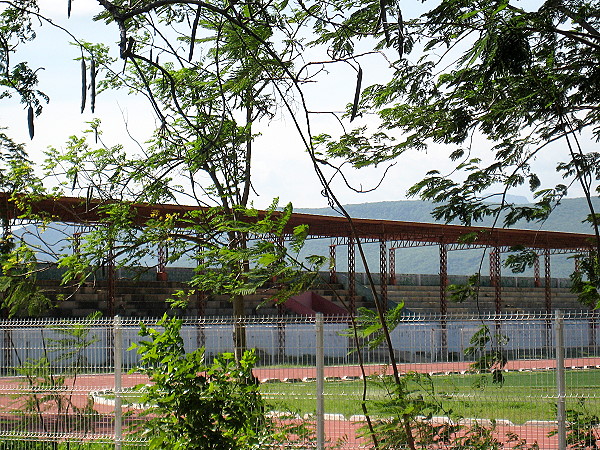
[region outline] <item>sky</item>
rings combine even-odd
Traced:
[[[134,96],[108,92],[100,94],[96,101],[96,114],[91,114],[88,108],[80,114],[80,62],[74,60],[78,55],[77,47],[68,45],[70,38],[47,24],[38,29],[39,38],[30,44],[26,51],[14,56],[15,60],[28,60],[32,67],[45,67],[39,73],[41,90],[50,95],[50,102],[35,123],[35,137],[30,141],[27,130],[26,109],[15,99],[3,99],[0,105],[0,124],[9,128],[8,132],[16,141],[26,143],[29,154],[36,161],[42,160],[44,150],[49,146],[61,148],[70,135],[77,134],[86,127],[86,122],[98,117],[102,120],[105,142],[109,145],[120,143],[132,151],[137,151],[136,141],[144,142],[155,125],[155,119],[146,100]],[[253,163],[253,186],[259,196],[254,198],[255,207],[266,207],[274,197],[280,197],[280,203],[292,202],[295,208],[328,206],[309,159],[289,117],[280,114],[272,121],[259,124],[260,135],[254,146],[256,151]],[[359,194],[345,187],[339,178],[334,179],[333,188],[341,202],[346,204],[398,200],[406,199],[406,190],[422,178],[427,171],[435,168],[444,173],[452,169],[447,157],[454,148],[431,145],[427,152],[411,152],[403,154],[389,170],[379,188],[374,192]],[[66,1],[42,0],[42,11],[55,19],[55,23],[68,27],[79,39],[94,42],[115,42],[118,35],[114,26],[92,23],[89,19],[98,10],[94,0],[74,0],[71,19],[66,19]],[[344,110],[354,95],[355,73],[351,68],[339,66],[326,73],[307,92],[308,105],[311,110]],[[379,183],[388,165],[383,164],[379,167],[354,170],[345,165],[344,173],[355,188],[370,189]],[[364,76],[363,86],[382,80],[389,73],[382,59],[373,58],[363,63]],[[339,126],[331,117],[320,115],[314,119],[314,134],[324,132],[334,135],[340,132]],[[534,163],[537,171],[555,180],[554,159],[545,157]],[[416,14],[413,6],[419,2],[406,3],[405,18]],[[518,190],[513,194],[532,197],[526,190]],[[373,118],[367,116],[363,121],[373,124]],[[482,140],[477,145],[484,147],[490,145]],[[565,151],[558,146],[553,152]]]

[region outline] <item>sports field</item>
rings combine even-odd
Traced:
[[[492,384],[490,375],[470,374],[435,375],[431,376],[423,375],[420,380],[412,382],[407,386],[412,395],[439,401],[445,411],[455,417],[462,417],[488,419],[504,419],[516,424],[523,424],[529,421],[551,421],[556,419],[556,374],[554,370],[529,372],[504,372],[504,384]],[[315,383],[305,382],[301,383],[270,383],[260,385],[265,398],[272,402],[274,410],[284,405],[302,415],[315,413]],[[363,381],[325,381],[325,412],[329,414],[343,414],[346,418],[363,414],[360,402],[362,397]],[[581,398],[586,398],[587,409],[600,416],[600,368],[586,370],[566,370],[566,377],[569,388],[566,408],[579,406]],[[386,399],[386,388],[379,382],[368,382],[368,399],[374,401]]]

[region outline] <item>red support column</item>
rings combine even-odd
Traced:
[[[206,313],[206,308],[208,297],[205,291],[196,289],[196,303],[198,320],[196,330],[196,340],[197,348],[205,347],[205,339],[204,321],[199,319],[204,317]],[[203,258],[201,256],[201,247],[198,247],[198,251],[199,255],[197,260],[198,266],[203,266],[204,262]],[[198,269],[198,273],[201,274],[203,273],[203,269]],[[199,239],[201,237],[198,235]]]
[[[81,239],[82,233],[80,232],[74,232],[73,234],[72,241],[72,245],[73,255],[75,255],[79,256],[81,251]],[[78,281],[84,281],[82,276],[81,274],[77,276]]]
[[[384,240],[380,240],[380,286],[381,298],[383,310],[387,309],[388,296],[387,293],[387,276],[388,272],[387,259],[387,252],[386,243]]]
[[[81,246],[81,239],[82,233],[80,232],[74,232],[73,235],[72,240],[73,244],[72,246],[74,255],[78,255],[80,254]]]
[[[166,270],[166,265],[167,253],[166,246],[164,242],[160,242],[158,245],[158,261],[156,279],[158,281],[168,281],[168,276]]]
[[[551,273],[550,258],[550,254],[549,249],[545,249],[544,253],[545,285],[544,284],[545,290],[545,303],[546,313],[550,314],[552,311],[551,285]]]
[[[348,245],[348,286],[350,305],[350,311],[353,315],[356,309],[355,300],[355,252],[354,239],[351,237],[347,239]]]
[[[389,284],[392,285],[396,285],[396,277],[395,252],[396,248],[391,247],[389,251],[389,271],[390,275]]]
[[[491,251],[490,256],[490,282],[494,289],[495,310],[496,314],[501,313],[501,275],[500,254],[500,250],[496,247]]]
[[[285,240],[283,235],[279,235],[272,241],[274,245],[282,249],[285,247]],[[277,283],[278,279],[276,275],[271,278],[271,282],[273,283]],[[246,270],[250,270],[247,262],[245,262]]]
[[[440,257],[440,271],[439,275],[440,279],[439,283],[440,285],[440,309],[441,317],[440,321],[441,331],[441,352],[442,358],[446,358],[448,354],[448,342],[447,319],[447,298],[448,276],[447,269],[448,253],[447,244],[441,243],[439,247]]]
[[[540,269],[539,256],[538,254],[536,258],[534,261],[534,286],[537,287],[541,287],[540,274]]]
[[[336,261],[336,245],[330,245],[329,248],[330,261],[329,270],[329,282],[332,284],[337,284]]]
[[[448,253],[446,244],[442,243],[439,247],[440,259],[439,286],[440,284],[440,312],[444,317],[447,313],[447,292],[448,282],[447,263]]]
[[[198,317],[204,317],[206,310],[207,296],[206,292],[201,290],[196,290],[197,313]],[[198,265],[201,266],[204,264],[203,258],[198,258]],[[201,269],[198,274],[202,274],[205,272]]]

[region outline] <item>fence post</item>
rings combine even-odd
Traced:
[[[322,313],[317,313],[315,325],[316,337],[316,413],[317,443],[317,450],[323,450],[325,442],[324,417],[324,322]]]
[[[560,311],[556,309],[555,314],[555,326],[556,340],[555,344],[556,348],[556,362],[557,368],[556,372],[557,400],[558,448],[560,450],[566,450],[566,424],[565,401],[565,378],[564,355],[564,320]]]
[[[114,386],[115,404],[114,408],[115,420],[114,430],[115,450],[120,450],[122,447],[122,401],[121,397],[122,383],[122,359],[123,349],[122,328],[121,319],[118,315],[114,316],[113,329],[114,337],[113,341],[114,349]]]

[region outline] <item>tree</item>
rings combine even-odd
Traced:
[[[90,102],[94,105],[96,88],[124,88],[146,96],[160,123],[150,142],[137,157],[122,148],[91,145],[85,138],[73,137],[64,156],[52,151],[49,169],[67,177],[66,186],[80,195],[105,199],[106,230],[89,236],[86,253],[89,261],[117,243],[127,243],[116,250],[122,261],[134,261],[147,246],[168,240],[175,249],[171,258],[205,247],[207,275],[196,280],[231,293],[238,312],[244,292],[258,285],[252,268],[263,277],[285,267],[286,248],[263,239],[248,249],[249,236],[277,235],[282,223],[272,210],[266,223],[255,220],[256,212],[249,207],[254,124],[280,107],[288,111],[312,160],[326,197],[351,221],[330,186],[321,166],[337,169],[334,158],[347,159],[357,167],[390,161],[410,149],[423,149],[433,141],[454,147],[450,157],[460,163],[450,178],[433,171],[410,192],[445,204],[436,209],[436,217],[469,223],[487,215],[502,216],[507,226],[519,219],[543,220],[570,184],[544,189],[530,162],[553,142],[564,138],[569,150],[559,170],[579,183],[589,199],[599,163],[596,152],[585,152],[576,133],[588,129],[597,139],[597,104],[598,10],[593,2],[551,0],[530,12],[507,1],[479,1],[443,0],[419,19],[404,21],[400,2],[334,0],[329,2],[205,2],[197,0],[169,0],[134,2],[98,0],[104,11],[95,19],[118,25],[119,54],[126,70],[117,69],[106,46],[81,42],[83,75],[90,72]],[[302,88],[325,64],[350,64],[357,74],[354,100],[346,108],[350,122],[366,112],[377,113],[382,124],[371,137],[367,125],[342,133],[341,137],[313,136],[309,109]],[[206,228],[197,225],[197,217],[152,217],[142,231],[132,221],[132,202],[184,201],[219,205],[202,216]],[[28,105],[30,130],[44,98],[36,89],[36,70],[11,68],[8,56],[15,48],[3,43],[2,82]],[[35,0],[5,1],[3,41],[22,44],[32,37],[31,19],[39,17]],[[368,52],[380,52],[391,61],[393,73],[390,82],[361,89],[363,72],[359,62],[365,45]],[[502,192],[527,182],[540,199],[536,209],[508,205],[503,194],[499,203],[486,203],[488,190],[500,186]],[[494,162],[471,157],[479,138],[490,139]],[[327,56],[295,68],[307,45]],[[400,417],[408,447],[415,448],[410,427],[410,414]],[[383,306],[377,301],[378,319],[384,338],[390,341]],[[63,261],[73,267],[72,276],[87,267],[78,256]],[[388,345],[396,386],[401,386],[392,347]],[[592,207],[589,216],[598,237],[598,217]],[[82,107],[87,96],[87,79],[83,76]],[[99,134],[99,124],[94,122],[90,131]],[[460,171],[467,172],[463,181],[455,179]]]
[[[100,145],[88,143],[87,138],[73,137],[63,153],[53,149],[49,152],[47,171],[65,178],[64,186],[81,197],[105,199],[104,212],[108,218],[105,227],[91,234],[78,254],[63,258],[60,264],[74,268],[67,273],[67,280],[85,279],[104,254],[113,252],[121,265],[135,265],[149,246],[166,245],[170,247],[170,260],[175,261],[186,255],[198,261],[199,274],[191,283],[195,289],[230,295],[236,318],[244,315],[244,295],[254,292],[270,278],[276,277],[284,284],[291,283],[290,295],[306,285],[297,269],[301,264],[288,258],[288,250],[278,241],[292,208],[285,207],[281,214],[275,213],[276,201],[265,217],[258,218],[258,212],[249,206],[253,144],[253,123],[274,115],[279,104],[288,101],[286,92],[294,82],[289,68],[299,51],[297,42],[291,38],[295,28],[279,17],[286,6],[272,3],[249,4],[235,8],[222,4],[207,5],[185,2],[156,2],[130,7],[100,1],[105,9],[96,19],[117,23],[121,33],[120,56],[126,63],[126,70],[117,72],[109,55],[111,49],[103,45],[83,43],[82,74],[90,67],[93,93],[96,81],[101,89],[126,89],[147,97],[160,124],[146,147],[137,155],[121,146],[103,146],[99,121],[92,122],[89,131],[100,141]],[[212,208],[194,215],[150,218],[142,227],[135,223],[131,203],[166,203],[180,202]],[[245,349],[245,335],[242,327],[235,331],[236,348]],[[297,253],[304,231],[299,228],[291,249]],[[275,51],[275,39],[288,38],[289,44]],[[308,266],[319,267],[319,258],[308,261]]]
[[[588,199],[589,213],[588,220],[596,237],[596,256],[600,247],[599,217],[590,199],[598,189],[600,154],[590,145],[600,138],[598,108],[600,29],[598,4],[588,1],[545,1],[529,10],[513,1],[465,1],[443,0],[419,18],[404,24],[403,46],[407,56],[394,61],[394,75],[388,83],[370,86],[363,91],[358,112],[375,112],[381,121],[378,130],[369,137],[365,127],[356,128],[335,139],[327,135],[320,136],[318,142],[326,147],[329,156],[346,158],[358,167],[375,164],[394,159],[409,150],[423,150],[432,144],[445,144],[451,151],[448,157],[458,165],[448,176],[435,169],[410,189],[409,194],[439,203],[434,212],[434,218],[471,224],[487,216],[493,216],[505,226],[512,226],[520,219],[543,222],[573,185],[577,185]],[[536,158],[547,159],[558,144],[563,145],[555,170],[564,176],[565,183],[545,187],[533,164]],[[527,184],[537,201],[533,207],[514,205],[506,200],[508,190]],[[531,255],[526,252],[512,262],[531,261]],[[591,272],[589,278],[595,292],[597,275]],[[594,269],[597,262],[586,265]]]
[[[98,0],[104,11],[96,19],[119,26],[119,56],[126,64],[125,72],[115,68],[106,46],[77,41],[82,51],[82,109],[86,106],[88,78],[91,107],[95,106],[96,88],[125,88],[147,97],[159,121],[155,135],[137,158],[120,147],[91,146],[84,138],[73,137],[64,156],[52,149],[47,170],[65,179],[64,188],[105,201],[101,206],[107,218],[103,229],[89,235],[79,254],[63,257],[60,263],[73,268],[66,276],[74,279],[91,272],[92,262],[119,243],[115,251],[123,264],[135,260],[148,246],[167,239],[175,249],[170,258],[206,247],[205,275],[194,280],[231,293],[236,304],[268,274],[290,279],[295,290],[302,286],[294,265],[285,264],[287,248],[260,238],[252,248],[247,248],[248,238],[280,233],[289,208],[280,217],[271,210],[266,219],[257,220],[255,211],[246,207],[251,188],[250,173],[254,122],[275,113],[278,106],[287,111],[305,145],[328,199],[349,217],[331,189],[320,165],[331,165],[317,157],[311,138],[311,116],[301,87],[330,63],[350,64],[358,72],[358,93],[362,71],[357,65],[353,41],[369,35],[384,36],[391,47],[387,5],[372,0],[361,4],[252,1],[243,3],[188,0],[136,2]],[[207,212],[198,226],[198,217],[152,217],[141,231],[133,222],[132,202],[178,201],[183,198],[201,205],[209,202],[220,206]],[[39,14],[35,0],[1,1],[7,8],[3,14],[8,24],[18,15],[16,30],[7,28],[5,42],[15,38],[19,46],[33,37],[31,19],[47,20]],[[328,39],[335,41],[330,52],[315,65],[309,62],[294,71],[294,62],[304,57],[303,33],[313,25],[318,35],[310,44],[325,50]],[[36,78],[29,78],[26,89],[14,89],[28,106],[43,94],[35,92]],[[42,111],[28,107],[28,123],[32,131],[34,115]],[[303,230],[298,228],[293,251],[301,244]],[[95,121],[89,130],[99,136],[99,126]],[[10,79],[8,59],[2,77]],[[209,176],[209,184],[197,177],[202,172]],[[384,330],[383,305],[377,305]],[[187,190],[178,182],[183,179],[189,181]],[[241,334],[236,333],[238,347],[242,347]],[[5,47],[6,55],[17,49]],[[409,437],[408,421],[403,418]],[[320,262],[313,257],[309,264]],[[399,376],[394,364],[396,382]]]

